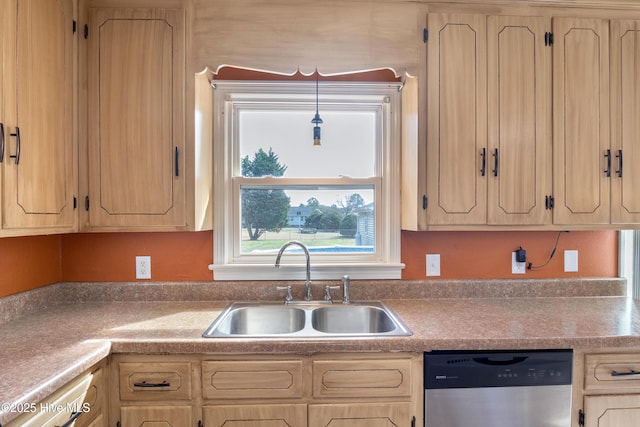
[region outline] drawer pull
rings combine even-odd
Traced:
[[[632,370],[628,372],[624,372],[612,371],[611,374],[612,377],[629,376],[631,376],[640,375],[640,371],[636,371]]]
[[[59,426],[60,427],[69,427],[73,425],[73,423],[85,412],[79,411],[77,412],[73,412],[70,417],[66,422]]]
[[[134,387],[149,388],[151,388],[170,387],[171,385],[168,381],[164,381],[161,383],[148,383],[145,381],[143,381],[138,383],[133,383]]]

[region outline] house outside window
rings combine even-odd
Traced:
[[[303,277],[304,258],[301,251],[293,247],[283,258],[281,269],[274,269],[275,257],[280,247],[289,240],[301,240],[311,252],[312,276],[317,279],[337,279],[346,274],[354,278],[399,278],[403,266],[400,262],[400,98],[399,83],[322,82],[319,86],[318,107],[323,121],[321,146],[314,146],[311,120],[316,110],[316,82],[278,82],[214,81],[214,263],[211,267],[217,280],[295,279]]]
[[[297,227],[300,229],[305,228],[306,221],[309,216],[313,213],[314,208],[309,206],[299,206],[295,207],[290,207],[288,214],[288,227]]]

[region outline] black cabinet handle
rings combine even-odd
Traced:
[[[77,411],[79,412],[73,412],[70,417],[66,422],[59,426],[60,427],[69,427],[73,425],[73,423],[84,413],[81,411]]]
[[[611,374],[612,377],[631,376],[635,376],[640,375],[640,371],[637,371],[631,370],[628,372],[624,372],[612,371]]]
[[[499,175],[499,155],[497,147],[495,150],[494,148],[494,155],[493,153],[494,159],[494,163],[493,176],[496,177]]]
[[[15,133],[11,133],[10,135],[16,137],[16,154],[14,155],[10,155],[10,158],[14,158],[15,160],[15,164],[18,165],[20,160],[21,140],[19,127],[16,127],[16,131]]]
[[[145,381],[143,381],[138,383],[133,383],[134,387],[149,388],[151,388],[170,387],[171,385],[168,381],[164,381],[161,383],[148,383]]]
[[[607,161],[606,165],[606,169],[604,171],[606,177],[610,177],[611,175],[611,150],[609,149],[608,148],[605,152],[604,157],[605,157]]]
[[[483,178],[486,174],[486,148],[482,148],[481,153],[481,175]]]
[[[174,164],[175,170],[175,176],[178,177],[179,175],[179,148],[177,147],[175,147],[175,153],[174,158],[175,166]]]
[[[0,163],[2,163],[4,159],[5,145],[5,135],[4,124],[0,122]]]
[[[545,32],[544,36],[544,40],[545,46],[549,46],[553,45],[554,38],[553,33],[549,32]]]
[[[620,179],[623,175],[623,157],[622,150],[618,150],[617,155],[616,153],[616,158],[618,158],[618,162],[619,168],[616,172],[618,177],[620,177]]]

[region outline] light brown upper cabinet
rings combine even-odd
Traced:
[[[613,165],[611,169],[611,222],[615,224],[640,224],[640,170],[637,166],[640,161],[640,21],[622,20],[624,21],[611,21],[611,76],[611,160]]]
[[[482,159],[487,150],[486,67],[486,16],[480,15],[428,14],[429,39],[427,56],[428,90],[427,168],[428,224],[433,225],[485,224],[487,219],[487,207],[486,158]]]
[[[5,114],[4,87],[4,68],[2,65],[4,61],[4,39],[6,38],[5,31],[6,27],[5,14],[7,8],[5,4],[7,2],[3,0],[0,4],[0,25],[2,26],[0,30],[0,163],[0,171],[3,171],[4,155],[6,144],[6,138],[8,134],[5,129],[6,118]],[[2,200],[3,189],[2,180],[2,173],[0,173],[0,200]],[[2,221],[2,209],[0,209],[0,225]]]
[[[97,8],[89,10],[88,63],[88,198],[85,202],[89,210],[88,229],[131,230],[168,230],[183,229],[187,226],[185,211],[186,176],[184,115],[185,69],[184,12],[176,9],[144,9]]]
[[[640,226],[640,192],[640,171],[628,166],[640,162],[640,28],[640,21],[584,18],[431,14],[428,18],[429,34],[427,61],[427,127],[427,221],[429,227],[442,228],[449,226],[546,226],[553,227]]]
[[[546,22],[545,18],[472,15],[430,14],[428,18],[429,37],[428,48],[428,131],[427,156],[428,224],[433,225],[477,225],[496,224],[517,225],[550,223],[551,215],[545,203],[551,189],[550,68],[550,50],[545,46]]]
[[[488,21],[488,99],[488,151],[487,155],[488,191],[488,224],[547,224],[551,222],[551,213],[546,202],[551,189],[551,100],[549,95],[551,84],[551,51],[545,44],[545,35],[548,29],[548,20],[540,17],[489,16]]]
[[[628,166],[637,164],[640,160],[640,86],[637,79],[640,74],[640,22],[628,20],[570,19],[554,19],[554,192],[555,198],[554,223],[572,225],[598,225],[611,224],[637,227],[640,223],[640,170]]]
[[[553,96],[554,136],[554,223],[563,225],[610,224],[610,177],[613,173],[613,154],[610,149],[609,126],[609,21],[596,19],[553,18],[554,47]]]
[[[74,32],[72,0],[3,0],[1,4],[3,17],[2,35],[4,39],[2,85],[3,116],[0,120],[3,124],[2,145],[2,179],[3,189],[2,220],[3,234],[29,234],[33,232],[51,232],[74,231],[76,224],[74,206],[77,186],[76,182],[75,149],[73,130],[73,36]]]

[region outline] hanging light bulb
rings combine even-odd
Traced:
[[[315,125],[313,128],[313,146],[321,146],[321,129],[319,125],[323,123],[323,121],[320,117],[319,112],[319,74],[316,68],[316,112],[314,118],[310,121]]]

